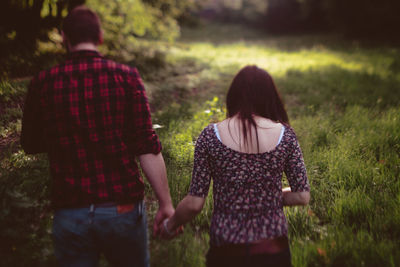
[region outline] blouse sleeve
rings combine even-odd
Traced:
[[[302,152],[296,136],[294,135],[291,152],[288,157],[285,166],[284,170],[290,186],[292,192],[310,191],[310,187],[309,184],[305,165]]]
[[[201,197],[205,198],[208,194],[211,179],[210,170],[209,154],[208,152],[207,145],[206,130],[203,130],[198,139],[196,143],[195,151],[194,156],[194,163],[192,175],[192,179],[189,191],[189,195]]]

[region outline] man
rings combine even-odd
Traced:
[[[152,127],[149,107],[142,81],[136,68],[129,67],[103,58],[97,51],[97,45],[102,42],[102,33],[97,15],[87,8],[81,6],[72,10],[65,19],[63,25],[63,38],[69,54],[65,62],[40,73],[31,80],[25,106],[22,126],[21,143],[24,150],[30,154],[43,152],[48,154],[52,179],[52,203],[55,209],[53,228],[54,246],[56,256],[61,266],[96,266],[101,252],[114,266],[149,266],[149,257],[147,245],[146,214],[143,200],[144,196],[144,185],[135,158],[139,158],[141,167],[156,195],[159,205],[154,224],[154,231],[158,233],[159,227],[164,219],[171,216],[174,211],[169,192],[164,161],[161,152],[161,144]]]

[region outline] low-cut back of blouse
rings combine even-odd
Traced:
[[[310,191],[302,153],[295,134],[291,127],[286,126],[278,144],[273,150],[262,153],[245,153],[234,150],[223,144],[219,139],[213,125],[209,125],[201,133],[196,143],[193,171],[189,194],[194,196],[207,197],[211,180],[213,180],[213,193],[214,207],[210,230],[210,244],[216,246],[227,244],[248,243],[259,240],[287,235],[287,223],[283,211],[282,176],[284,171],[289,182],[292,192]]]

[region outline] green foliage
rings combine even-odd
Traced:
[[[20,131],[21,127],[22,107],[26,92],[26,87],[23,82],[15,83],[11,83],[3,80],[0,84],[0,138],[4,138],[4,140],[10,137],[13,141],[16,132]],[[5,148],[0,149],[0,156],[4,153],[6,153]],[[14,146],[16,142],[8,141],[10,147]]]
[[[62,53],[61,48],[61,37],[56,29],[60,28],[62,20],[67,14],[67,10],[84,3],[99,14],[104,32],[104,44],[102,48],[102,52],[113,58],[127,62],[141,57],[141,53],[147,51],[139,40],[156,40],[168,43],[172,43],[180,34],[180,27],[178,20],[192,10],[195,6],[193,1],[179,0],[146,0],[115,0],[111,1],[103,0],[44,0],[20,1],[5,0],[0,5],[0,20],[4,20],[0,27],[0,49],[8,51],[8,53],[0,56],[3,63],[0,67],[0,77],[22,77],[33,74],[59,61]],[[162,59],[162,53],[153,46],[149,51],[155,51],[156,56],[149,58]],[[54,58],[50,54],[58,54]],[[44,50],[43,46],[48,46]]]
[[[269,6],[269,1],[259,0],[229,1],[227,1],[220,1],[220,5],[222,5],[220,13],[222,13],[217,15],[225,21],[234,22],[243,21],[241,22],[259,23],[264,20],[266,13],[268,4]]]
[[[292,246],[293,262],[295,266],[367,266],[389,266],[393,267],[398,265],[400,258],[398,251],[393,243],[386,240],[378,241],[373,238],[369,232],[362,230],[355,233],[350,229],[345,227],[336,228],[330,227],[325,238],[318,242],[312,242],[308,241],[304,242],[296,240]]]
[[[195,141],[200,133],[209,123],[221,120],[226,115],[221,106],[222,106],[218,98],[214,96],[213,100],[207,102],[203,105],[197,107],[195,113],[193,110],[184,110],[178,105],[174,105],[167,109],[163,115],[158,118],[157,122],[164,126],[158,131],[163,144],[163,154],[168,165],[172,167],[167,170],[173,171],[169,175],[171,183],[171,193],[175,202],[180,200],[186,195],[189,184],[192,168]]]
[[[11,83],[7,81],[0,81],[0,103],[2,107],[6,107],[7,104],[16,103],[20,104],[24,98],[26,93],[26,86],[23,82],[15,83]]]
[[[145,4],[139,0],[132,0],[126,1],[118,0],[114,1],[98,0],[88,0],[87,5],[97,12],[100,16],[105,33],[105,44],[111,51],[115,50],[117,51],[128,44],[129,42],[133,42],[138,37],[145,37],[160,38],[168,40],[172,40],[179,35],[179,27],[173,17],[167,16],[164,17],[159,9],[150,6]]]
[[[213,122],[222,120],[226,115],[219,98],[215,97],[211,100],[207,101],[203,104],[185,110],[180,106],[176,104],[164,111],[162,115],[158,117],[157,122],[165,126],[158,131],[163,147],[163,155],[167,165],[169,183],[171,196],[175,205],[187,195],[191,178],[195,141],[204,127]],[[153,241],[153,249],[152,266],[204,266],[205,262],[204,256],[207,250],[209,237],[208,232],[212,209],[212,189],[210,188],[209,196],[206,201],[203,211],[189,224],[185,228],[185,233],[170,243],[166,243],[166,241]]]
[[[285,208],[288,224],[294,266],[400,266],[400,180],[400,158],[399,59],[400,52],[398,48],[377,47],[373,49],[339,40],[334,36],[300,36],[263,37],[260,32],[235,25],[210,25],[205,28],[183,32],[184,36],[177,44],[168,46],[168,55],[151,63],[144,79],[155,112],[152,120],[161,127],[157,131],[162,142],[172,198],[175,205],[187,194],[190,182],[194,145],[197,137],[203,128],[211,122],[222,120],[225,116],[223,105],[225,94],[234,74],[244,65],[255,64],[268,70],[274,78],[286,103],[292,125],[296,132],[304,154],[311,186],[311,204],[307,207]],[[0,189],[2,204],[0,215],[1,255],[6,266],[50,266],[54,263],[49,232],[52,214],[46,211],[49,197],[49,180],[46,160],[42,157],[30,157],[21,152],[17,141],[9,138],[18,136],[21,115],[19,103],[26,89],[26,83],[5,81],[0,84],[0,104],[2,125],[10,132],[0,137]],[[210,192],[202,213],[186,226],[184,234],[170,242],[151,239],[151,266],[203,266],[209,239],[208,233],[212,209],[212,192]],[[157,208],[152,191],[147,186],[146,194],[150,224]],[[166,63],[160,68],[154,66],[161,61]]]
[[[27,156],[21,151],[12,154],[7,158],[1,161],[0,188],[1,203],[0,222],[1,253],[3,258],[2,263],[3,266],[50,266],[54,264],[53,253],[51,245],[50,231],[51,225],[51,214],[48,208],[49,204],[49,179],[47,158],[43,157],[33,157]]]
[[[151,265],[157,267],[157,266],[174,267],[188,267],[186,266],[195,267],[200,267],[205,266],[205,260],[204,256],[206,252],[208,240],[208,234],[204,233],[204,231],[197,231],[190,227],[186,227],[184,233],[178,238],[174,240],[170,241],[163,241],[159,242],[152,247],[152,251],[157,251],[157,254],[151,254]]]
[[[175,40],[180,34],[180,28],[177,19],[193,7],[193,1],[175,0],[116,0],[112,1],[102,0],[87,0],[86,4],[98,13],[102,22],[105,38],[105,52],[110,55],[121,58],[121,53],[134,53],[139,44],[138,39],[142,38],[155,40],[156,39],[171,42]]]
[[[195,0],[142,0],[143,2],[144,3],[149,5],[156,9],[161,11],[164,16],[169,16],[176,19],[183,15],[184,13],[189,11],[191,8],[195,7]]]
[[[304,153],[312,190],[312,200],[309,207],[285,208],[289,229],[294,266],[397,266],[400,262],[399,224],[400,216],[398,212],[400,185],[398,179],[400,172],[400,116],[398,92],[399,71],[393,67],[398,50],[367,49],[316,38],[302,37],[300,44],[298,38],[279,38],[273,41],[252,36],[255,32],[242,32],[239,27],[234,30],[236,36],[246,36],[235,43],[225,27],[217,28],[215,38],[206,31],[210,43],[190,32],[190,47],[174,53],[185,58],[190,55],[199,61],[207,62],[211,72],[220,73],[217,79],[230,78],[242,65],[255,63],[269,70],[276,81],[286,101],[292,124],[297,133]],[[198,125],[197,131],[210,122],[209,118],[191,119],[192,109],[175,106],[174,112],[160,113],[158,117],[166,116],[173,127],[162,128],[160,132],[168,165],[170,186],[175,203],[184,197],[189,186],[191,157],[185,155],[194,147],[189,140],[196,137],[189,125]],[[197,229],[206,234],[212,206],[209,196],[206,207],[190,226],[189,232]],[[228,85],[216,83],[215,94],[225,93]],[[172,266],[193,255],[186,255],[166,265]],[[157,267],[163,265],[162,259],[155,259],[154,263]],[[196,233],[193,240],[198,240]]]

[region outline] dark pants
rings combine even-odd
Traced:
[[[136,204],[134,209],[127,212],[118,211],[117,206],[105,207],[96,207],[92,204],[90,208],[68,209],[63,209],[55,212],[53,224],[53,233],[55,254],[60,266],[79,266],[86,267],[97,266],[100,254],[104,254],[107,260],[114,266],[126,266],[149,267],[149,254],[147,246],[147,225],[144,201]]]
[[[226,255],[225,252],[223,256],[217,251],[211,247],[207,254],[206,259],[206,267],[222,267],[220,266],[238,267],[291,267],[291,256],[289,248],[279,253],[271,254],[256,254],[252,255],[248,254],[244,255]]]

